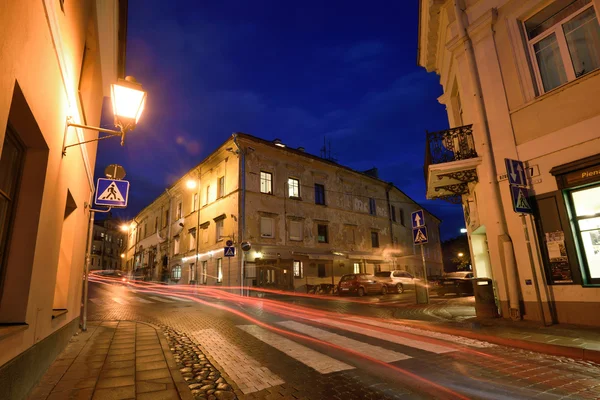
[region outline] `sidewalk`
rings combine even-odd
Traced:
[[[68,345],[51,366],[37,386],[29,395],[29,400],[79,399],[118,400],[116,399],[191,400],[192,396],[174,360],[165,338],[152,325],[131,321],[106,321],[102,322],[89,322],[87,331],[73,337]]]

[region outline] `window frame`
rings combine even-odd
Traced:
[[[261,238],[275,238],[275,222],[274,218],[261,216],[259,220],[259,225],[260,223],[259,229]],[[264,234],[263,231],[263,221],[270,221],[271,229],[271,234]]]
[[[215,221],[215,232],[216,242],[221,242],[224,238],[224,219],[220,219],[220,220]]]
[[[317,224],[317,242],[320,243],[329,243],[328,236],[328,225],[326,224]],[[320,235],[319,229],[324,228],[324,234],[325,235]],[[321,236],[325,239],[321,240]]]
[[[301,197],[300,184],[300,180],[297,178],[292,177],[288,177],[287,183],[288,193],[288,197],[291,198],[299,198]],[[292,194],[292,188],[296,188],[295,195]]]
[[[178,281],[181,279],[182,271],[182,269],[181,265],[175,265],[171,270],[171,280]]]
[[[217,258],[216,263],[216,283],[222,283],[223,281],[223,277],[222,258]]]
[[[396,207],[393,205],[391,205],[391,219],[393,222],[397,222],[396,215]]]
[[[303,222],[301,221],[295,221],[291,220],[290,223],[289,236],[289,240],[294,241],[303,241],[304,237],[303,236]],[[298,224],[299,226],[300,236],[292,236],[292,231],[293,233],[292,226],[294,224]]]
[[[369,198],[369,215],[375,216],[377,215],[376,204],[376,200],[373,198]]]
[[[302,261],[298,260],[293,260],[293,277],[296,278],[303,278],[304,274],[303,273],[303,265]]]
[[[316,183],[314,184],[315,194],[315,204],[320,205],[326,205],[325,186],[322,184]]]
[[[600,25],[600,18],[597,11],[594,6],[594,1],[591,2],[556,23],[550,28],[541,34],[532,39],[528,39],[527,29],[525,25],[526,21],[530,19],[540,12],[544,10],[544,7],[538,10],[527,18],[521,20],[521,27],[526,45],[529,61],[532,67],[535,84],[538,90],[539,96],[552,91],[589,74],[591,72],[600,70],[600,67],[583,74],[577,78],[562,25],[571,20],[591,7],[593,8],[596,15],[596,20]],[[553,34],[555,35],[561,58],[567,81],[547,91],[544,87],[539,65],[535,54],[534,45]]]
[[[224,197],[225,191],[225,178],[224,176],[220,176],[217,181],[217,198],[221,198]]]
[[[371,231],[371,242],[372,248],[379,248],[380,246],[379,237],[379,233],[376,231]]]
[[[199,205],[198,204],[198,193],[196,192],[192,194],[192,212],[198,211],[197,210]]]
[[[180,253],[180,237],[181,236],[177,235],[173,237],[173,254],[176,255]]]
[[[260,185],[259,189],[261,193],[273,195],[273,174],[270,172],[264,171],[260,171]],[[263,182],[266,190],[266,186],[268,186],[269,191],[263,191]]]

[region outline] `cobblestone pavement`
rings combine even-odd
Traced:
[[[188,350],[197,348],[218,371],[225,382],[233,387],[235,395],[241,399],[353,399],[444,398],[505,399],[522,398],[563,399],[600,399],[600,366],[592,363],[539,354],[443,334],[437,335],[393,323],[394,308],[340,302],[333,310],[339,317],[335,318],[325,310],[332,305],[322,305],[321,310],[310,305],[313,313],[291,309],[294,301],[276,302],[282,313],[273,312],[273,303],[266,300],[252,299],[252,304],[233,299],[229,301],[200,297],[204,304],[197,304],[189,298],[181,299],[173,292],[167,297],[157,293],[146,293],[121,286],[90,284],[90,320],[138,320],[168,327],[191,340],[182,347]],[[389,318],[389,322],[370,319],[366,317]],[[175,291],[173,286],[162,291]]]

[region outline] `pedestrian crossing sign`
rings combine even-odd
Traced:
[[[227,257],[234,257],[235,255],[235,247],[231,246],[228,246],[224,247],[224,256]]]
[[[530,194],[528,189],[523,187],[513,186],[511,184],[511,194],[514,212],[522,214],[532,214],[533,212],[530,201]]]
[[[96,205],[115,207],[120,207],[122,208],[127,206],[129,187],[129,181],[99,178],[97,182],[95,201]]]
[[[428,242],[427,228],[424,226],[416,228],[413,229],[413,243],[417,245],[429,243]]]

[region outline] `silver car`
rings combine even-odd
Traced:
[[[409,273],[405,271],[401,270],[395,270],[393,271],[379,271],[374,274],[376,278],[386,284],[387,288],[397,291],[397,293],[402,293],[406,290],[414,290],[415,286],[415,282],[420,279],[414,277]]]

